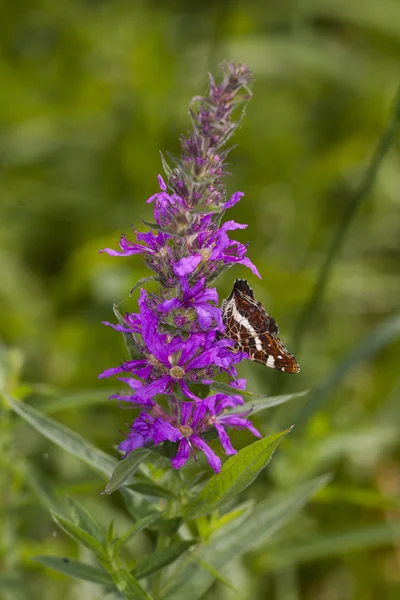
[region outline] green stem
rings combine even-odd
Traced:
[[[152,590],[154,599],[157,600],[162,598],[161,594],[163,582],[163,569],[155,573],[152,579]],[[176,500],[168,500],[166,504],[166,518],[174,518],[180,511],[180,502]],[[180,498],[182,493],[182,481],[180,472],[174,470],[172,471],[173,483],[173,488],[177,498]],[[156,550],[166,548],[170,545],[171,537],[164,533],[160,532],[157,539]]]

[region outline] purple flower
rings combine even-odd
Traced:
[[[147,405],[155,395],[169,392],[174,388],[175,384],[179,384],[184,395],[194,400],[199,400],[190,390],[187,383],[195,383],[211,378],[217,368],[230,372],[231,365],[241,360],[241,353],[233,353],[228,348],[232,346],[233,341],[225,339],[216,340],[216,331],[212,330],[205,334],[192,334],[186,341],[178,336],[169,341],[167,335],[159,333],[157,317],[148,306],[146,292],[141,290],[139,303],[141,324],[143,341],[146,351],[142,359],[126,361],[120,366],[108,369],[101,374],[100,378],[108,377],[120,373],[130,373],[146,380],[146,384],[136,389],[129,401]]]
[[[257,437],[262,437],[258,430],[253,426],[251,422],[239,414],[230,414],[226,412],[226,408],[232,408],[238,405],[245,404],[241,396],[227,396],[223,394],[216,394],[205,399],[205,403],[211,416],[211,421],[216,429],[222,446],[226,454],[229,455],[236,453],[231,443],[225,427],[232,427],[238,429],[246,428]]]
[[[124,453],[124,457],[134,450],[147,444],[153,442],[153,426],[155,418],[143,411],[132,423],[131,430],[127,437],[119,445],[119,449]]]
[[[172,225],[175,230],[174,223],[176,222],[182,221],[181,225],[187,223],[185,216],[188,208],[182,198],[175,193],[171,195],[168,194],[166,185],[161,175],[158,175],[158,179],[161,191],[150,197],[146,202],[147,203],[155,202],[154,216],[158,225],[164,227],[169,227]]]
[[[118,448],[127,454],[138,447],[151,443],[157,445],[167,440],[173,442],[179,442],[177,454],[171,461],[173,468],[180,469],[188,459],[191,452],[196,459],[196,449],[203,451],[210,465],[215,472],[219,472],[221,467],[221,460],[203,439],[203,434],[215,426],[223,449],[228,456],[237,453],[231,443],[225,428],[230,427],[242,429],[246,428],[258,438],[261,434],[252,426],[251,422],[239,414],[229,414],[228,409],[243,404],[243,399],[239,396],[228,396],[224,394],[216,394],[199,403],[179,402],[175,395],[171,402],[172,406],[172,416],[167,415],[162,408],[155,404],[151,410],[153,414],[142,411],[137,419],[133,421],[130,432]]]
[[[207,263],[209,271],[215,271],[218,267],[218,261],[224,266],[236,263],[248,267],[257,276],[261,278],[260,274],[255,266],[246,255],[247,249],[246,245],[240,243],[229,239],[227,232],[238,229],[246,229],[247,225],[239,224],[234,221],[227,221],[219,228],[215,230],[211,229],[206,229],[200,230],[195,241],[192,245],[192,249],[193,255],[181,258],[173,267],[174,272],[179,276],[188,275],[194,272],[202,262]]]
[[[168,234],[160,232],[156,235],[151,231],[147,233],[139,233],[134,230],[134,232],[138,240],[144,242],[146,245],[139,244],[128,241],[123,233],[120,239],[120,244],[121,252],[106,248],[100,251],[100,253],[106,253],[112,256],[130,256],[136,254],[145,254],[154,255],[164,248],[166,243],[170,236]]]
[[[218,304],[218,295],[215,289],[208,289],[204,278],[199,279],[192,288],[190,287],[187,278],[184,276],[180,278],[180,285],[182,292],[179,297],[163,301],[157,306],[157,310],[164,313],[168,313],[172,310],[187,309],[194,309],[197,314],[199,324],[202,330],[206,330],[210,328],[213,322],[216,324],[218,330],[223,332],[224,328],[222,320],[221,310],[209,302]]]
[[[176,469],[180,469],[188,459],[193,446],[204,452],[209,464],[215,472],[219,472],[221,468],[221,460],[211,449],[201,436],[206,425],[207,411],[207,407],[203,404],[194,405],[186,402],[181,404],[181,423],[179,428],[174,430],[179,432],[176,441],[180,440],[177,455],[171,460],[172,466]]]

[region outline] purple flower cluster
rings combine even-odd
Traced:
[[[221,393],[209,395],[214,377],[224,371],[236,388],[244,387],[244,382],[237,382],[235,365],[248,355],[232,352],[233,341],[225,338],[217,291],[208,286],[224,271],[235,264],[247,265],[255,275],[260,276],[256,268],[246,255],[247,246],[229,238],[228,232],[247,227],[231,220],[221,224],[223,213],[238,202],[243,194],[237,191],[230,199],[226,199],[226,191],[220,180],[223,175],[227,151],[222,148],[240,122],[232,120],[232,113],[236,106],[250,98],[247,86],[251,79],[250,71],[243,65],[224,64],[224,80],[217,86],[211,76],[208,97],[194,99],[190,113],[194,127],[192,134],[181,139],[182,156],[171,169],[163,158],[170,194],[162,177],[158,176],[160,191],[146,201],[154,204],[154,222],[147,233],[134,232],[136,241],[128,241],[124,235],[120,239],[120,252],[107,248],[102,251],[112,256],[129,256],[141,253],[146,265],[155,273],[154,279],[159,282],[159,292],[150,294],[141,288],[139,302],[139,313],[126,313],[118,325],[106,323],[129,338],[132,359],[102,373],[100,377],[115,375],[129,387],[128,392],[112,395],[114,399],[141,407],[140,415],[133,421],[129,433],[119,447],[125,456],[138,447],[169,441],[179,443],[171,465],[179,469],[196,449],[204,452],[211,467],[218,473],[222,462],[204,440],[204,432],[215,429],[223,449],[227,455],[235,453],[225,427],[246,428],[257,436],[261,435],[243,415],[228,411],[244,402],[239,394],[228,395]]]

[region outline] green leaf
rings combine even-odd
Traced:
[[[50,556],[36,556],[34,560],[59,572],[71,577],[105,585],[109,585],[113,583],[111,578],[103,569],[91,566],[75,559]]]
[[[172,169],[171,168],[168,164],[162,152],[160,152],[160,156],[162,165],[165,173],[168,179],[168,181],[172,173]]]
[[[76,541],[81,543],[93,552],[98,557],[102,560],[108,561],[108,556],[104,545],[93,536],[82,529],[77,525],[60,515],[51,511],[52,516],[54,520],[64,532]]]
[[[160,281],[160,277],[158,276],[148,276],[150,277],[145,277],[141,279],[134,285],[130,291],[130,295],[132,295],[135,290],[139,287],[143,286],[144,284],[149,282],[151,281],[155,281],[159,282]]]
[[[271,458],[275,449],[283,438],[291,429],[290,428],[282,432],[267,437],[257,441],[241,450],[235,455],[230,458],[223,466],[220,473],[213,476],[209,481],[198,497],[187,506],[186,517],[191,518],[207,515],[223,504],[230,500],[250,485],[262,469],[267,465]]]
[[[245,411],[250,410],[252,415],[269,408],[283,404],[293,399],[306,395],[310,390],[305,390],[300,392],[289,394],[276,396],[266,397],[262,397],[258,399],[248,402],[244,405],[236,407],[228,412],[233,413],[242,413]]]
[[[148,482],[144,483],[140,482],[134,482],[134,491],[140,494],[155,497],[170,499],[176,499],[176,496],[172,492],[165,488],[159,485]]]
[[[168,227],[163,227],[156,223],[149,222],[143,219],[141,219],[142,223],[146,225],[148,227],[153,230],[159,231],[163,233],[169,233],[167,234],[173,237],[181,237],[181,234],[178,233],[172,229]]]
[[[276,552],[271,552],[266,557],[266,567],[276,569],[280,569],[289,566],[326,558],[326,557],[344,554],[357,551],[363,551],[369,548],[373,548],[390,545],[400,538],[400,524],[396,523],[390,524],[387,523],[378,525],[337,533],[320,536],[314,536],[311,540],[301,543],[292,543],[286,547],[281,545],[277,548]]]
[[[70,498],[69,501],[71,505],[72,509],[72,514],[71,516],[74,523],[79,527],[94,537],[104,545],[106,541],[105,533],[98,524],[84,507],[78,502]]]
[[[78,407],[81,409],[87,406],[91,406],[104,403],[108,401],[108,397],[115,392],[115,387],[113,388],[101,388],[94,390],[90,390],[84,391],[52,397],[41,403],[39,407],[42,412],[49,414],[59,411]]]
[[[45,437],[71,454],[77,457],[97,471],[109,477],[112,473],[119,461],[95,447],[78,434],[65,426],[58,423],[25,403],[17,402],[6,396],[6,400],[14,412],[15,412]]]
[[[106,541],[108,549],[109,547],[115,540],[115,522],[114,518],[110,521],[109,526],[107,532],[107,536]]]
[[[132,452],[124,459],[119,462],[113,472],[111,478],[107,484],[103,494],[110,494],[120,488],[126,480],[136,472],[142,462],[147,458],[150,453],[150,451],[144,448],[138,448]]]
[[[187,541],[178,542],[166,548],[162,548],[155,551],[150,555],[141,560],[136,566],[133,572],[134,576],[139,579],[150,575],[174,562],[186,551],[192,546],[198,542],[194,540]]]
[[[114,544],[114,548],[116,552],[133,537],[138,533],[153,523],[160,518],[160,512],[155,512],[137,521],[134,525],[127,529],[125,533],[120,537],[115,540]]]
[[[211,565],[205,561],[198,558],[194,556],[193,558],[202,569],[208,571],[215,580],[220,581],[224,585],[228,587],[234,591],[237,592],[236,588],[231,584],[231,582],[224,577]]]
[[[162,594],[163,600],[197,600],[203,596],[212,585],[215,579],[212,573],[199,567],[195,560],[205,561],[219,572],[228,566],[237,558],[267,542],[275,533],[293,517],[316,492],[328,482],[329,478],[325,476],[307,482],[288,492],[275,494],[257,506],[253,512],[245,519],[240,518],[237,526],[234,521],[216,533],[209,542],[195,551],[195,557],[187,562],[186,566],[168,580]]]
[[[259,395],[246,390],[244,390],[231,386],[227,383],[215,381],[210,386],[212,390],[230,395],[242,395],[246,396],[259,397]]]
[[[231,522],[237,523],[239,518],[244,519],[248,517],[250,513],[254,510],[254,506],[255,502],[251,500],[238,505],[230,511],[220,516],[219,517],[217,513],[210,518],[207,522],[207,528],[210,533],[215,533],[219,529],[226,526]]]
[[[151,596],[146,592],[132,574],[127,571],[121,569],[113,573],[113,581],[117,588],[123,595],[126,600],[152,600]]]

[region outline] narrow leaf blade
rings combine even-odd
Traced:
[[[132,574],[127,571],[121,569],[113,573],[113,581],[117,588],[123,595],[126,600],[152,600],[151,596],[146,592]]]
[[[11,408],[15,412],[46,438],[65,450],[83,461],[97,471],[109,477],[118,463],[118,461],[88,442],[81,436],[67,427],[58,423],[51,418],[25,403],[15,401],[7,396],[7,401]]]
[[[309,393],[309,390],[305,390],[303,391],[284,395],[265,397],[261,397],[254,400],[249,401],[244,405],[236,407],[229,412],[234,413],[242,413],[247,410],[251,411],[252,416],[253,415],[263,410],[283,404],[296,398],[301,397]]]
[[[125,459],[124,459],[119,462],[115,468],[107,485],[103,493],[107,495],[112,493],[121,487],[126,480],[136,472],[140,465],[149,455],[150,451],[144,448],[140,448],[130,453]]]
[[[107,553],[105,548],[95,537],[88,533],[72,522],[62,516],[51,511],[53,519],[64,532],[76,541],[81,543],[90,550],[97,556],[103,560],[107,560]]]
[[[206,515],[212,512],[222,504],[228,501],[241,492],[252,483],[262,469],[267,465],[271,458],[275,449],[283,438],[291,430],[288,429],[284,431],[267,437],[257,441],[241,450],[235,455],[230,458],[223,466],[220,473],[213,476],[197,498],[188,505],[186,514],[187,518],[197,517]]]
[[[150,575],[169,565],[174,562],[185,552],[192,546],[197,543],[195,540],[188,540],[175,543],[168,547],[157,550],[155,552],[141,560],[136,566],[133,572],[134,576],[139,579]]]
[[[93,518],[85,508],[77,501],[70,498],[69,501],[71,505],[72,509],[72,518],[75,524],[85,531],[89,534],[96,538],[99,542],[104,544],[106,540],[104,532],[99,525]]]
[[[137,521],[133,526],[132,526],[120,537],[116,540],[114,545],[116,552],[126,543],[133,537],[138,533],[150,525],[155,521],[160,518],[161,513],[155,512]]]
[[[108,397],[115,392],[115,387],[113,388],[102,388],[91,390],[86,390],[78,392],[53,396],[40,403],[39,407],[42,412],[49,414],[59,411],[73,408],[91,406],[98,404],[102,404],[108,402]]]
[[[112,580],[108,574],[103,569],[95,567],[74,559],[62,557],[50,556],[37,556],[34,560],[61,573],[74,578],[106,585],[112,585]]]

